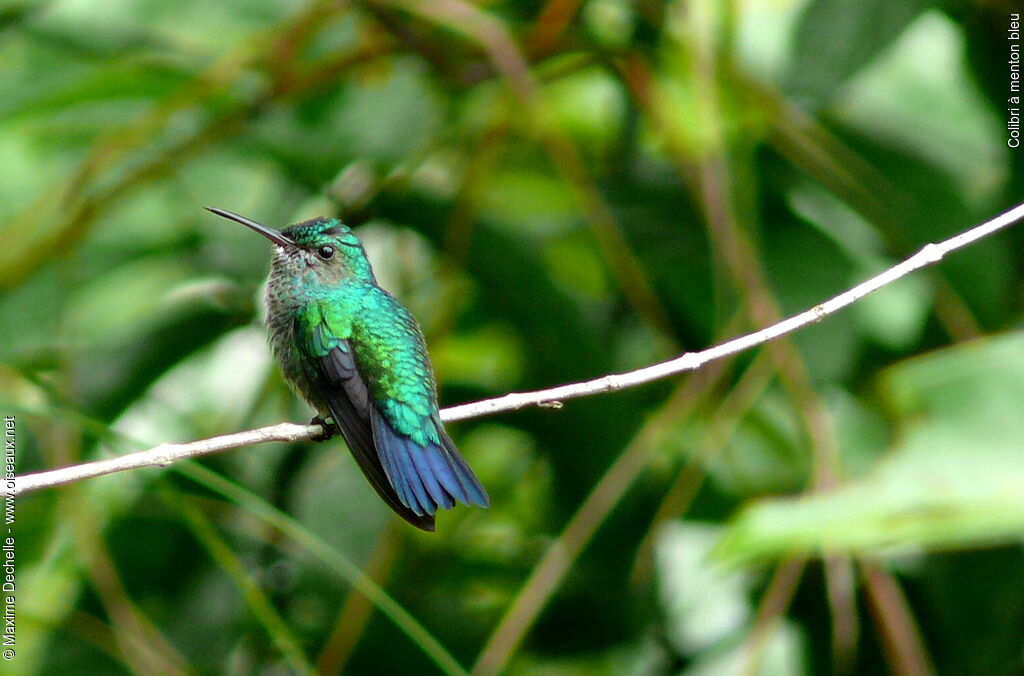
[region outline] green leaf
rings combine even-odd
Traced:
[[[797,552],[811,553],[944,550],[1020,541],[1024,534],[1024,456],[1021,450],[1024,422],[1020,409],[1024,396],[1024,333],[977,341],[904,362],[885,373],[881,388],[902,428],[890,451],[864,479],[849,483],[832,492],[796,498],[760,500],[741,512],[733,521],[716,554],[734,562],[780,557]]]
[[[816,107],[825,104],[847,79],[863,67],[899,36],[908,25],[925,9],[934,3],[930,0],[914,0],[899,2],[887,0],[815,0],[808,5],[796,31],[795,44],[789,76],[790,90],[798,98]]]

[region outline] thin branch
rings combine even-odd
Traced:
[[[807,563],[805,558],[798,556],[785,559],[777,566],[769,584],[758,606],[753,625],[744,643],[745,661],[743,673],[748,676],[761,673],[763,654],[766,641],[770,638],[771,630],[775,628],[777,619],[784,614],[791,603]]]
[[[940,262],[947,254],[965,247],[1011,225],[1024,218],[1024,203],[961,234],[938,243],[926,245],[916,254],[876,276],[818,305],[766,328],[699,352],[684,353],[677,358],[633,371],[533,392],[513,393],[500,397],[448,408],[441,411],[442,420],[450,422],[517,410],[532,406],[559,408],[565,400],[624,389],[698,369],[707,363],[750,349],[819,321],[917,270]],[[93,462],[21,476],[14,480],[13,493],[18,494],[135,468],[165,466],[182,459],[219,452],[248,445],[273,441],[291,442],[308,439],[324,432],[318,425],[281,424],[189,443],[161,445],[148,450]],[[0,496],[11,492],[10,480],[0,484]]]
[[[319,425],[310,426],[287,423],[281,423],[276,425],[187,443],[175,444],[162,444],[151,449],[53,470],[24,475],[16,478],[14,491],[16,495],[48,487],[62,485],[85,479],[143,467],[165,467],[180,460],[219,452],[249,445],[275,441],[290,442],[307,439],[325,432]],[[0,489],[0,495],[8,495],[10,485],[8,481]]]
[[[892,673],[901,676],[924,676],[937,673],[929,656],[919,628],[910,610],[908,601],[896,579],[886,570],[869,561],[861,560],[868,592],[867,596],[878,628]]]

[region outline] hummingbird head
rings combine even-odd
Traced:
[[[301,278],[306,285],[334,289],[346,279],[353,278],[375,283],[375,279],[368,259],[362,245],[351,229],[336,218],[319,217],[292,225],[279,231],[228,211],[217,208],[205,207],[211,212],[244,225],[265,237],[275,244],[273,273],[284,273]]]

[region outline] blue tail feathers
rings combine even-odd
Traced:
[[[423,446],[393,429],[375,407],[371,407],[372,434],[382,466],[400,501],[417,515],[433,515],[439,507],[450,510],[456,502],[486,507],[489,501],[485,490],[438,423],[441,445],[431,443]]]

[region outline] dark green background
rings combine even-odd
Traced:
[[[310,417],[270,363],[259,318],[259,290],[271,254],[265,241],[201,210],[212,204],[276,226],[331,213],[357,227],[382,280],[424,324],[445,406],[627,371],[754,330],[824,300],[917,251],[1005,210],[1024,197],[1024,151],[1007,148],[1010,2],[836,1],[342,2],[78,2],[10,2],[0,9],[0,409],[18,417],[19,473]],[[159,674],[433,673],[481,662],[511,674],[1020,673],[1024,670],[1024,356],[1021,231],[1009,229],[788,338],[687,375],[620,392],[451,424],[452,435],[487,487],[493,507],[444,513],[433,536],[395,522],[337,443],[254,446],[166,469],[140,470],[20,497],[17,506],[17,655],[3,673]],[[366,570],[394,600],[368,603],[339,556]]]

